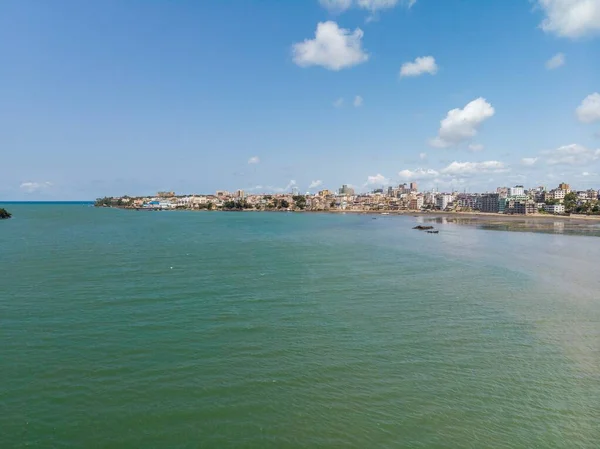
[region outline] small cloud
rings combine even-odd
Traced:
[[[485,147],[481,144],[470,144],[468,147],[469,150],[473,152],[478,152],[483,150],[484,148]]]
[[[354,107],[358,107],[362,106],[363,102],[363,98],[359,95],[356,95],[353,102]]]
[[[558,53],[555,55],[547,61],[545,65],[548,70],[553,70],[558,68],[564,65],[565,63],[565,57],[564,53]]]
[[[581,176],[582,176],[586,177],[591,175],[592,174],[586,171],[585,171],[583,172],[582,172]]]
[[[54,185],[50,182],[24,182],[20,184],[20,189],[26,193],[35,193],[43,191],[53,186]]]
[[[419,168],[415,170],[410,170],[406,169],[399,172],[398,175],[400,179],[405,180],[421,180],[429,178],[434,178],[439,176],[439,172],[435,170],[431,169],[425,169]]]
[[[595,150],[595,151],[578,144],[571,144],[569,145],[565,145],[553,150],[548,150],[542,151],[542,154],[546,156],[546,163],[549,165],[586,165],[600,158],[600,149]]]
[[[400,77],[404,77],[408,76],[410,77],[419,76],[426,73],[434,75],[438,72],[438,67],[433,56],[425,56],[423,57],[417,57],[414,62],[407,62],[402,65],[400,71]]]
[[[333,106],[336,108],[340,108],[342,107],[344,103],[344,99],[341,97],[340,97],[333,102]]]
[[[565,37],[573,39],[594,35],[600,33],[600,1],[596,0],[536,0],[537,6],[545,13],[545,17],[540,26],[543,31],[555,34],[561,37]]]
[[[423,160],[427,159],[427,153],[423,152],[422,151],[419,155],[419,157],[422,161]]]
[[[457,175],[463,175],[487,173],[498,173],[508,171],[508,169],[503,162],[493,161],[475,162],[459,162],[455,161],[440,171],[443,174],[456,176]]]
[[[314,39],[305,39],[303,42],[295,43],[292,48],[293,54],[293,60],[299,67],[320,66],[330,70],[336,71],[354,66],[365,62],[369,59],[369,55],[363,50],[362,45],[363,31],[358,27],[352,32],[348,29],[339,28],[338,23],[331,21],[318,23]]]
[[[389,184],[389,179],[384,176],[380,174],[379,174],[372,176],[368,176],[367,182],[364,184],[365,186],[370,185],[385,185]]]
[[[248,160],[248,164],[258,164],[260,162],[260,158],[257,156],[253,156]]]
[[[340,13],[345,11],[351,7],[353,0],[319,0],[320,5],[333,13]]]
[[[409,10],[418,0],[319,0],[320,5],[333,13],[341,13],[355,6],[362,9],[369,10],[372,14],[370,17],[373,21],[373,14],[381,10],[394,8],[399,3],[406,6]]]
[[[315,188],[320,186],[322,185],[322,181],[320,180],[314,180],[310,183],[309,188],[310,189]]]
[[[521,160],[521,164],[525,166],[530,166],[534,165],[537,162],[538,158],[536,157],[529,157],[525,158],[522,158]]]
[[[596,92],[587,96],[582,102],[576,110],[577,115],[579,120],[583,123],[591,123],[596,121],[600,121],[600,93]]]
[[[484,121],[492,117],[495,113],[495,109],[484,98],[479,97],[466,105],[463,109],[457,108],[450,110],[447,115],[440,123],[440,128],[438,132],[438,136],[430,140],[430,145],[439,148],[444,148],[461,143],[473,137],[477,134],[478,129]]]

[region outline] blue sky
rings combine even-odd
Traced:
[[[107,0],[99,2],[6,0],[0,3],[0,194],[0,200],[91,199],[104,195],[147,194],[166,189],[184,193],[211,193],[217,190],[280,191],[296,185],[301,191],[336,188],[344,182],[364,191],[380,185],[416,180],[424,188],[482,191],[502,185],[555,185],[564,179],[580,189],[600,186],[600,0],[433,0],[177,1]]]

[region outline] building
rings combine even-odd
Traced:
[[[514,200],[509,200],[505,209],[505,213],[512,214],[519,214],[526,215],[533,214],[537,212],[537,208],[536,203],[532,201]]]
[[[500,193],[490,193],[482,195],[479,199],[479,209],[481,212],[494,213],[499,213],[499,207]]]
[[[414,210],[419,210],[423,207],[424,201],[423,197],[419,195],[410,199],[408,206],[409,209]]]
[[[157,193],[157,197],[162,198],[168,198],[176,196],[174,191],[160,191]]]
[[[564,200],[565,196],[567,192],[566,190],[559,189],[555,189],[548,192],[544,195],[545,201],[552,200],[556,200],[560,201]]]
[[[436,197],[436,208],[440,210],[446,210],[448,206],[452,201],[453,200],[452,195],[448,194],[438,194]]]
[[[570,190],[570,185],[563,182],[559,184],[558,189],[565,191],[567,193],[569,193],[571,189]]]
[[[326,189],[325,189],[318,192],[318,195],[322,197],[331,196],[333,195],[333,192],[330,191]]]
[[[517,185],[517,186],[509,188],[509,196],[512,197],[518,196],[522,196],[525,194],[524,187],[521,185]]]
[[[245,197],[245,191],[240,189],[235,192],[235,197],[242,199]]]
[[[498,196],[501,198],[506,198],[509,194],[509,189],[506,187],[499,187],[496,189],[496,193],[500,195]]]
[[[552,214],[564,214],[565,212],[565,206],[562,204],[555,204],[551,205],[545,204],[544,206],[544,210],[549,213]]]
[[[353,188],[349,186],[344,184],[338,191],[339,195],[346,195],[353,196],[355,193]]]
[[[418,186],[416,182],[411,182],[410,184],[410,188],[411,192],[417,192],[418,190]]]

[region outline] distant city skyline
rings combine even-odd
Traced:
[[[415,181],[422,190],[490,192],[500,185],[550,186],[565,181],[582,190],[600,185],[600,0],[507,0],[502,2],[409,0],[375,1],[327,0],[242,2],[66,2],[54,4],[20,0],[6,0],[0,7],[0,90],[0,162],[4,169],[0,184],[0,200],[89,200],[106,195],[142,195],[161,190],[208,193],[219,189],[270,192],[336,190],[344,183],[359,192]]]

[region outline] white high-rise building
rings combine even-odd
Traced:
[[[514,187],[511,187],[509,190],[509,196],[513,197],[514,196],[522,196],[525,194],[523,186],[518,185]]]
[[[447,208],[448,204],[452,202],[452,195],[448,194],[438,194],[436,197],[436,208],[443,211]]]

